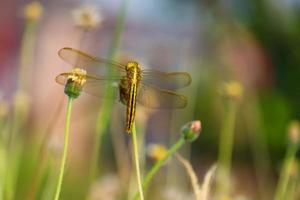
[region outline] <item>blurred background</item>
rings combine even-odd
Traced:
[[[147,68],[157,69],[163,71],[186,71],[192,75],[192,85],[177,92],[188,96],[188,107],[180,110],[154,110],[137,107],[137,131],[142,133],[140,144],[142,162],[146,171],[155,162],[147,156],[147,145],[154,143],[169,147],[178,139],[181,127],[187,122],[197,119],[201,120],[202,130],[199,139],[182,147],[179,153],[191,161],[201,183],[209,167],[218,161],[220,138],[227,111],[227,101],[222,92],[222,85],[231,81],[237,81],[243,89],[242,98],[232,100],[237,105],[234,123],[234,135],[230,176],[232,191],[229,199],[273,199],[282,166],[291,138],[288,137],[288,126],[290,122],[300,118],[300,0],[185,0],[146,1],[128,0],[93,0],[79,1],[63,0],[39,1],[42,6],[42,10],[38,17],[26,15],[26,6],[32,1],[9,0],[1,0],[0,13],[0,71],[1,129],[2,133],[1,162],[6,164],[5,160],[15,149],[19,149],[17,159],[13,162],[16,167],[14,182],[15,194],[12,199],[38,199],[35,191],[40,191],[39,199],[48,199],[47,192],[39,188],[47,188],[57,177],[65,124],[65,114],[67,98],[63,92],[63,87],[55,82],[55,78],[59,73],[71,71],[72,67],[59,58],[57,52],[62,47],[74,47],[95,56],[119,61],[124,60],[136,60]],[[125,115],[125,107],[116,101],[111,105],[103,99],[83,94],[74,103],[71,125],[68,164],[63,188],[62,199],[84,199],[93,193],[95,199],[121,199],[113,196],[130,168],[130,137],[124,133]],[[173,158],[160,173],[151,186],[152,194],[147,199],[187,199],[192,192],[190,181],[181,164]],[[99,153],[96,157],[98,161],[97,169],[99,174],[92,184],[88,184],[96,139],[98,117],[104,106],[110,107],[107,125],[103,128]],[[95,23],[87,28],[81,26],[77,18],[84,7],[95,16]],[[297,186],[295,194],[291,199],[299,198],[299,183],[298,166],[296,165]],[[5,142],[8,138],[10,148],[6,149]],[[6,173],[1,167],[3,181]],[[11,138],[14,127],[18,127]],[[41,148],[43,153],[38,157]]]

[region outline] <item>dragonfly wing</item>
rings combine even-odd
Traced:
[[[139,104],[149,108],[158,109],[167,109],[178,108],[182,108],[186,107],[187,103],[187,98],[184,96],[176,93],[172,91],[156,88],[148,85],[142,84],[141,85],[138,91],[137,97],[137,101]]]
[[[105,74],[106,76],[109,71],[111,71],[115,74],[125,73],[125,65],[112,61],[105,59],[95,57],[87,54],[79,50],[68,47],[67,47],[60,49],[58,52],[58,54],[62,60],[63,60],[72,66],[77,68],[81,68],[86,70],[90,73],[100,72]]]
[[[63,73],[59,74],[57,77],[56,75],[55,81],[60,84],[63,85],[65,85],[67,82],[69,76],[73,74],[71,73]]]
[[[83,86],[83,91],[88,94],[99,97],[105,98],[116,99],[118,98],[119,100],[119,84],[120,80],[119,79],[107,78],[103,78],[97,77],[97,79],[94,78],[90,76],[87,76],[87,80],[85,84]],[[111,90],[113,93],[113,95],[108,96],[107,93],[108,90]]]
[[[82,91],[88,94],[99,97],[104,98],[106,98],[115,99],[119,97],[118,91],[119,91],[119,78],[113,79],[114,78],[97,77],[86,75],[86,81],[83,85],[82,87]],[[60,74],[55,78],[56,82],[62,85],[66,85],[69,76],[73,74],[71,73],[63,73],[61,74]],[[107,90],[113,90],[114,94],[111,96],[107,96],[106,93]]]
[[[191,81],[191,77],[188,73],[184,72],[172,72],[170,73],[153,70],[143,70],[142,73],[142,82],[147,85],[150,85],[155,87],[164,89],[168,90],[172,90],[182,88],[187,86],[190,85]]]

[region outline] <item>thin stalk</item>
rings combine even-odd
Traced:
[[[186,171],[186,172],[190,179],[192,187],[195,197],[196,200],[200,200],[201,198],[201,188],[199,183],[198,178],[193,168],[193,167],[190,162],[178,154],[175,155],[178,161],[182,164]]]
[[[217,175],[217,191],[218,195],[227,195],[227,194],[229,190],[229,180],[231,164],[232,156],[233,145],[234,133],[235,121],[236,117],[237,105],[235,101],[230,100],[230,101],[225,114],[224,121],[221,131],[219,149],[219,154],[218,163],[219,169]]]
[[[46,155],[46,150],[47,144],[52,136],[53,130],[57,124],[59,120],[62,113],[62,108],[64,105],[64,96],[62,93],[60,98],[59,96],[59,98],[58,103],[54,109],[50,119],[47,125],[46,126],[44,134],[42,134],[42,136],[39,149],[38,159],[37,159],[39,164],[37,166],[36,173],[37,175],[33,177],[32,183],[31,184],[33,189],[28,192],[31,192],[27,195],[31,196],[35,194],[37,189],[38,189],[38,185],[39,181],[41,181],[44,168],[48,166],[46,166],[46,161],[48,161],[48,155]],[[77,44],[78,49],[81,49],[84,43],[85,37],[86,39],[87,30],[85,29],[79,29],[79,33],[78,46]]]
[[[137,141],[136,132],[135,124],[133,124],[132,134],[133,148],[134,158],[136,170],[137,179],[139,191],[139,195],[141,200],[144,200],[143,187],[142,188],[141,176],[139,162],[139,157]]]
[[[282,200],[286,199],[286,197],[288,186],[290,180],[290,176],[293,165],[293,162],[295,162],[295,158],[298,148],[297,144],[290,144],[287,152],[283,166],[281,171],[279,180],[277,188],[275,194],[274,200]]]
[[[68,150],[69,132],[70,123],[71,113],[73,102],[73,98],[69,97],[68,101],[66,117],[65,131],[64,136],[64,147],[63,152],[60,169],[59,178],[57,184],[55,195],[55,200],[58,200],[60,195],[63,178],[64,174],[65,166]]]
[[[102,138],[110,120],[110,115],[112,110],[113,102],[108,100],[109,101],[104,101],[104,102],[98,114],[96,124],[96,134],[95,143],[92,155],[91,165],[90,176],[90,181],[94,181],[93,180],[97,175],[97,170],[99,153],[100,151]],[[119,48],[122,34],[126,16],[128,8],[129,2],[129,0],[124,0],[122,5],[120,9],[119,16],[118,16],[116,28],[111,48],[109,52],[109,59],[113,61],[116,56],[117,50]],[[106,89],[106,93],[107,99],[108,99],[114,95],[114,91],[113,91],[108,88]],[[111,69],[108,73],[108,75],[113,75],[113,71]]]
[[[24,142],[20,135],[18,135],[19,132],[25,124],[28,115],[29,101],[23,102],[22,107],[15,105],[19,103],[15,103],[14,107],[14,111],[10,125],[10,134],[7,139],[7,151],[10,155],[7,158],[6,165],[5,190],[6,199],[14,199],[16,194],[15,195],[15,191],[17,186],[17,180],[19,173],[19,167],[21,154],[24,147]],[[20,66],[18,72],[17,93],[21,93],[26,95],[30,88],[30,77],[32,73],[32,69],[34,54],[34,48],[35,46],[38,21],[26,20],[25,25],[24,31],[22,35],[21,47],[20,52]],[[18,146],[18,148],[15,147]]]
[[[33,58],[34,50],[36,39],[37,26],[38,22],[27,21],[25,27],[24,33],[23,33],[21,45],[20,60],[19,78],[18,81],[18,89],[22,91],[28,91],[29,87],[30,87],[29,83],[30,79],[30,75],[32,74],[32,70]]]
[[[144,191],[147,191],[147,189],[152,180],[154,176],[165,163],[165,162],[179,150],[179,148],[183,146],[184,143],[185,145],[185,140],[183,137],[179,137],[181,138],[168,150],[166,154],[162,159],[157,161],[150,170],[145,177],[142,184]],[[138,198],[138,193],[136,193],[133,198],[135,200],[139,199]]]

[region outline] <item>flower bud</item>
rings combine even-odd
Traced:
[[[243,88],[242,84],[236,81],[232,81],[225,83],[223,86],[222,93],[226,96],[234,100],[240,100],[242,98],[243,92]]]
[[[185,138],[183,139],[190,141],[188,142],[192,142],[195,141],[198,137],[200,133],[201,129],[201,122],[198,120],[194,121],[192,121],[184,125],[181,130],[182,136]]]
[[[24,15],[26,19],[31,21],[35,21],[39,20],[41,16],[43,13],[43,7],[38,1],[34,1],[28,4],[24,7]]]
[[[163,145],[159,144],[150,144],[147,148],[147,155],[153,159],[158,161],[159,160],[160,160],[165,157],[166,153],[167,153],[167,149]]]

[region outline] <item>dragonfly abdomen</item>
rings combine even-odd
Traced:
[[[127,102],[127,108],[126,125],[126,131],[129,135],[131,133],[133,124],[135,119],[136,101],[137,92],[138,84],[137,82],[133,82],[130,84],[129,97],[129,98]]]

